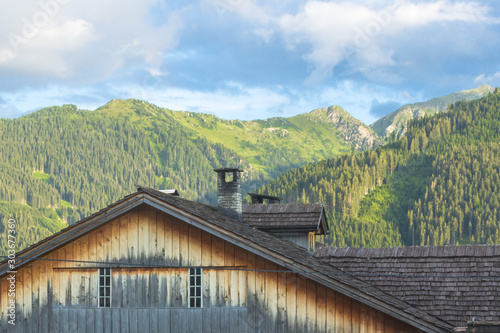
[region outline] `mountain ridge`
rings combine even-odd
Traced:
[[[380,118],[371,125],[370,126],[380,138],[387,138],[393,133],[399,137],[403,136],[406,132],[406,125],[409,120],[447,111],[448,105],[455,103],[464,99],[468,101],[478,99],[492,92],[496,89],[488,85],[483,85],[473,89],[463,90],[459,92],[454,92],[450,94],[433,98],[424,102],[419,102],[412,104],[407,104],[401,107],[397,110]]]
[[[19,228],[18,250],[96,211],[134,191],[134,184],[140,184],[154,188],[177,188],[184,198],[216,204],[216,176],[212,169],[224,166],[235,166],[243,168],[243,193],[249,192],[289,169],[351,151],[351,144],[345,142],[336,124],[312,113],[286,118],[273,118],[255,121],[223,120],[212,115],[168,110],[140,100],[113,100],[94,111],[80,110],[74,105],[46,108],[16,119],[0,119],[0,200],[0,232],[6,228],[8,219],[14,217],[25,221]],[[5,238],[0,238],[0,252],[6,248]],[[357,124],[353,124],[355,134]]]
[[[407,134],[375,149],[343,155],[288,171],[255,192],[280,197],[284,202],[324,203],[330,225],[330,233],[324,240],[326,244],[339,247],[376,247],[425,245],[475,244],[500,244],[500,140],[500,92],[496,89],[493,94],[469,102],[460,101],[450,105],[448,112],[442,112],[433,116],[414,119],[409,122]]]

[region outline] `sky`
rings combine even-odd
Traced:
[[[176,0],[26,0],[0,1],[0,117],[12,118],[52,105],[75,104],[81,109],[94,110],[113,99],[141,99],[168,109],[209,113],[225,119],[261,119],[278,116],[286,117],[333,105],[339,105],[355,117],[368,124],[402,106],[485,84],[500,87],[500,5],[497,0],[472,1],[468,0],[357,0],[353,1],[231,0],[180,1]]]

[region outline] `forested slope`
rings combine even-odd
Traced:
[[[404,138],[373,150],[345,155],[289,171],[262,188],[260,192],[282,197],[288,202],[300,201],[325,203],[332,232],[324,241],[330,245],[380,247],[402,245],[443,245],[453,243],[500,243],[500,95],[497,88],[494,94],[472,102],[462,101],[450,106],[449,112],[408,122],[408,133]]]
[[[18,250],[60,229],[66,225],[79,220],[135,191],[135,183],[160,189],[176,188],[184,198],[216,204],[216,176],[212,169],[223,166],[237,166],[244,169],[243,178],[244,192],[255,189],[282,172],[309,162],[317,161],[351,150],[351,145],[334,123],[325,118],[334,111],[324,110],[288,118],[277,118],[255,121],[222,120],[211,115],[172,111],[138,100],[114,100],[95,111],[78,110],[74,105],[47,108],[18,119],[0,119],[0,234],[4,235],[8,218],[18,219]],[[6,249],[6,237],[0,237],[0,252]],[[355,124],[354,131],[362,125]]]

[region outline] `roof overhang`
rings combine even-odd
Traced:
[[[141,205],[146,204],[188,223],[242,248],[262,257],[287,269],[317,282],[347,296],[370,306],[426,332],[449,332],[453,328],[447,323],[439,320],[439,326],[414,314],[420,311],[408,305],[404,310],[388,301],[381,300],[370,293],[368,284],[361,281],[356,282],[357,286],[349,285],[328,275],[336,274],[326,271],[331,268],[324,266],[320,271],[254,242],[242,236],[218,226],[213,223],[164,201],[146,192],[139,191],[134,193],[81,221],[41,241],[18,253],[16,268],[18,269],[60,248],[86,234],[115,219],[119,216]],[[9,271],[6,259],[0,265],[0,279]],[[437,319],[428,315],[429,319]]]

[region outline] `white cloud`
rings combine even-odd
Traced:
[[[269,89],[257,87],[247,87],[237,83],[229,82],[226,89],[219,89],[212,91],[199,91],[180,88],[154,89],[146,89],[143,87],[131,86],[126,88],[126,94],[128,98],[134,98],[143,99],[160,106],[175,110],[191,111],[215,114],[219,117],[226,119],[248,119],[267,118],[272,116],[273,112],[286,110],[291,103],[290,98],[287,93],[279,91],[279,88],[273,89]]]
[[[448,0],[426,1],[403,1],[397,0],[388,6],[382,6],[380,1],[335,2],[319,1],[309,1],[294,14],[282,13],[273,19],[260,20],[254,19],[257,14],[248,14],[238,10],[245,19],[252,20],[258,27],[254,30],[266,41],[270,41],[270,27],[284,38],[287,48],[296,51],[300,45],[310,48],[303,56],[311,67],[310,82],[317,82],[331,75],[335,67],[343,61],[348,61],[350,66],[360,72],[370,75],[372,68],[380,72],[380,68],[398,65],[395,55],[395,45],[402,39],[406,39],[422,28],[435,23],[446,24],[459,22],[473,24],[499,23],[500,19],[490,16],[490,8],[476,1],[456,1]],[[393,74],[387,73],[381,76],[372,75],[371,80],[379,76],[381,82],[396,82],[400,79]],[[250,13],[260,13],[254,7]],[[440,35],[439,39],[452,37]]]
[[[127,1],[109,0],[105,1],[89,0],[84,2],[69,0],[43,0],[39,2],[0,2],[0,12],[7,13],[0,23],[0,36],[4,36],[0,43],[0,75],[4,72],[15,70],[17,74],[32,76],[46,80],[68,78],[83,82],[96,82],[107,77],[124,66],[149,66],[156,69],[161,63],[163,54],[177,44],[179,31],[183,28],[182,9],[170,12],[166,17],[157,17],[161,23],[152,23],[150,9],[158,0],[133,0]]]
[[[404,27],[413,26],[421,26],[436,22],[450,22],[459,21],[473,23],[479,22],[484,23],[499,23],[499,18],[489,17],[489,8],[477,2],[465,1],[454,2],[450,0],[440,0],[426,3],[420,3],[402,2],[397,8],[394,16],[395,22]]]
[[[7,67],[11,70],[13,69],[21,73],[27,73],[38,74],[42,73],[62,77],[66,77],[72,73],[74,69],[72,67],[69,59],[65,57],[68,53],[78,52],[82,51],[84,46],[96,38],[91,24],[83,20],[78,19],[64,21],[59,25],[52,23],[41,29],[34,30],[32,35],[15,34],[11,35],[11,44],[4,48],[0,52],[11,56],[0,60],[0,68]]]
[[[474,79],[474,83],[477,84],[500,85],[500,72],[496,72],[495,74],[489,75],[484,74],[484,73],[479,75]]]

